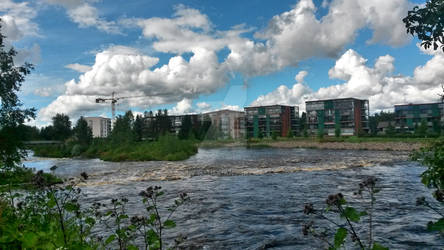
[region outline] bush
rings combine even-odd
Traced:
[[[86,173],[81,173],[82,179],[77,182],[71,182],[61,186],[55,186],[45,181],[40,171],[33,179],[33,184],[36,188],[34,192],[22,193],[15,193],[10,196],[0,194],[0,203],[0,249],[116,249],[137,249],[135,242],[143,243],[143,249],[166,249],[164,238],[166,230],[173,228],[177,225],[171,218],[175,211],[189,199],[186,193],[181,193],[171,206],[163,206],[160,198],[164,193],[160,187],[149,187],[140,193],[140,198],[145,208],[136,215],[131,217],[126,212],[127,198],[113,199],[108,204],[94,203],[88,209],[80,205],[79,201],[82,195],[81,190],[77,187],[80,181],[86,181],[88,177]],[[95,226],[99,224],[107,226],[105,230],[96,235],[91,232],[98,230]],[[184,237],[180,237],[171,248],[177,249]],[[18,198],[20,202],[14,202],[14,198]],[[169,211],[164,213],[158,211]]]

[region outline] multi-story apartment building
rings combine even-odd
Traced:
[[[211,125],[215,129],[219,131],[222,138],[225,139],[231,138],[234,139],[240,139],[245,138],[245,112],[239,111],[228,110],[224,110],[214,111],[203,114],[204,116],[208,116],[211,121]]]
[[[442,126],[444,123],[444,103],[426,103],[424,104],[413,104],[395,105],[395,119],[396,129],[398,130],[402,129],[407,132],[414,132],[415,127],[420,125],[422,121],[427,122],[428,129],[433,129],[437,126]]]
[[[92,131],[93,137],[97,137],[104,138],[109,136],[111,132],[111,120],[110,118],[96,117],[84,117]]]
[[[335,99],[311,101],[306,101],[306,107],[308,132],[312,134],[320,134],[335,135],[335,130],[340,128],[341,135],[357,135],[362,132],[367,133],[369,129],[369,104],[368,100],[362,100],[354,98],[344,98],[340,99]]]
[[[295,134],[299,132],[299,108],[296,106],[271,105],[269,106],[245,107],[245,125],[246,133],[248,138],[255,137],[260,137],[260,135],[266,137],[270,137],[272,133],[277,132],[279,136],[287,136],[290,130]]]

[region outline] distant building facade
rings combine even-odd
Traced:
[[[295,134],[299,132],[299,110],[298,106],[271,105],[269,106],[245,107],[245,126],[246,134],[248,138],[256,137],[268,137],[272,136],[272,133],[275,132],[281,137],[287,136],[290,131]]]
[[[93,137],[100,138],[104,138],[109,136],[111,132],[111,120],[110,118],[96,117],[84,117],[88,125],[91,129],[92,131]]]
[[[211,126],[219,132],[220,136],[224,139],[229,139],[227,138],[236,139],[240,139],[245,138],[245,112],[229,110],[225,109],[225,110],[214,111],[212,112],[204,113],[203,116],[208,116],[211,121]]]
[[[403,130],[406,132],[414,132],[416,126],[420,126],[421,122],[425,121],[429,129],[435,129],[436,126],[442,126],[444,123],[444,103],[427,103],[423,104],[415,104],[395,105],[394,109],[395,111],[395,118],[396,130]]]
[[[308,132],[312,134],[316,134],[335,135],[335,130],[340,128],[341,135],[357,135],[361,132],[368,133],[369,129],[369,104],[368,100],[364,100],[353,98],[344,98],[340,99],[335,99],[311,101],[306,101],[306,108]]]

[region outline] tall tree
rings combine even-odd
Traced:
[[[189,139],[189,137],[192,131],[192,125],[191,118],[189,115],[185,115],[182,119],[182,122],[180,130],[178,135],[179,139],[183,140],[184,139]]]
[[[55,114],[57,115],[52,118],[54,133],[54,139],[59,140],[65,140],[70,137],[72,133],[71,128],[71,122],[69,116],[68,116],[64,114]]]
[[[76,125],[73,130],[75,136],[78,143],[82,145],[89,145],[92,141],[92,139],[93,137],[91,128],[89,127],[86,120],[82,117],[80,117],[77,122]]]
[[[116,119],[113,130],[112,129],[111,138],[112,142],[117,144],[126,143],[130,143],[134,141],[134,136],[132,128],[133,127],[134,117],[131,111],[127,111],[124,116],[119,115]]]
[[[135,138],[135,141],[141,141],[143,137],[144,125],[144,121],[141,115],[137,115],[135,121],[134,120],[133,130]]]
[[[11,169],[15,167],[26,154],[23,148],[20,136],[19,125],[24,123],[26,119],[35,118],[35,109],[25,109],[21,108],[22,104],[18,98],[17,93],[25,80],[25,76],[29,74],[33,66],[27,63],[21,66],[16,66],[14,62],[14,58],[17,54],[13,47],[8,50],[5,49],[4,41],[5,37],[0,33],[0,97],[1,101],[0,112],[0,168]]]
[[[434,50],[436,50],[440,47],[444,52],[444,0],[429,0],[422,7],[416,6],[410,11],[408,11],[408,15],[402,20],[405,24],[407,32],[414,36],[416,35],[422,41],[421,45],[426,49],[430,48],[432,45]]]

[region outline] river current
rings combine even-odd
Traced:
[[[191,198],[190,202],[180,208],[173,218],[178,226],[169,232],[167,237],[171,239],[180,234],[188,236],[184,245],[191,248],[204,249],[323,249],[326,245],[308,236],[304,236],[301,230],[303,223],[310,219],[303,214],[304,203],[313,203],[316,208],[324,208],[327,195],[341,192],[350,204],[361,209],[369,204],[353,194],[358,188],[359,183],[367,176],[375,176],[378,180],[377,185],[381,190],[376,196],[376,200],[374,220],[376,241],[393,249],[442,249],[444,245],[443,238],[437,234],[427,232],[425,228],[426,223],[437,218],[433,213],[415,204],[417,196],[424,196],[433,201],[430,190],[426,189],[420,181],[420,174],[426,169],[417,163],[409,161],[408,153],[390,151],[291,149],[268,148],[264,149],[220,148],[217,149],[199,149],[199,153],[185,161],[175,162],[132,162],[114,163],[97,160],[63,159],[55,159],[31,157],[24,162],[25,166],[49,172],[50,166],[57,165],[56,175],[66,178],[77,177],[82,172],[87,172],[90,177],[81,189],[86,193],[85,203],[109,202],[111,198],[124,197],[129,198],[128,213],[137,214],[143,209],[138,193],[149,186],[156,185],[161,186],[166,192],[164,203],[171,203],[179,192],[186,192]],[[318,224],[327,225],[323,221],[314,221]],[[354,245],[348,245],[348,249],[352,249]]]

